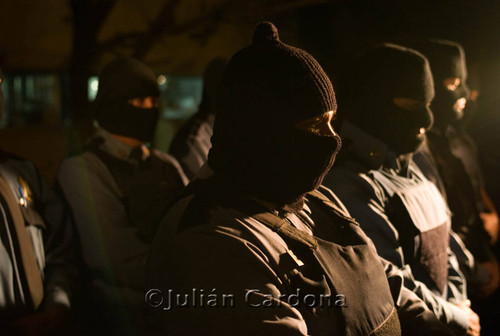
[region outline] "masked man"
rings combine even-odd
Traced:
[[[442,321],[449,325],[459,336],[468,331],[472,334],[479,334],[479,322],[476,314],[466,306],[465,280],[459,269],[458,262],[449,249],[450,231],[450,214],[445,201],[433,183],[427,180],[411,160],[411,155],[424,139],[426,129],[431,125],[432,117],[429,106],[434,94],[432,77],[427,60],[419,53],[396,45],[386,44],[370,50],[356,62],[349,86],[349,100],[346,105],[341,133],[344,143],[340,161],[325,179],[325,185],[332,188],[364,231],[373,241],[380,256],[386,259],[402,270],[405,275],[405,285],[423,299]]]
[[[475,258],[464,271],[468,278],[472,294],[488,297],[500,284],[498,263],[490,246],[490,238],[496,239],[498,232],[498,216],[496,210],[486,192],[473,141],[459,129],[469,91],[466,82],[467,72],[463,48],[455,42],[439,40],[430,40],[419,45],[418,49],[428,58],[434,79],[436,95],[432,103],[432,109],[435,121],[428,135],[428,142],[421,149],[415,159],[426,175],[434,176],[447,198],[450,209],[453,213],[452,224],[453,229],[460,237]],[[430,166],[425,164],[430,161]]]
[[[100,313],[99,319],[109,326],[106,316],[115,321],[111,328],[119,327],[128,332],[135,330],[135,323],[140,324],[140,316],[137,323],[128,315],[139,316],[142,308],[146,261],[150,246],[163,212],[184,186],[187,180],[176,160],[171,156],[148,148],[148,144],[152,141],[159,114],[158,104],[159,92],[153,72],[140,62],[129,58],[120,58],[108,64],[101,72],[96,102],[96,120],[99,126],[94,137],[88,142],[82,155],[67,159],[62,163],[58,177],[58,182],[72,211],[81,242],[82,254],[89,271],[90,287],[87,297],[95,296],[95,307],[88,310]]]
[[[151,254],[152,291],[148,292],[148,303],[159,311],[156,327],[161,323],[170,334],[243,335],[401,335],[401,329],[409,334],[422,332],[435,335],[446,334],[446,329],[414,294],[402,287],[402,278],[378,258],[372,244],[353,220],[347,217],[343,207],[329,190],[320,186],[324,176],[333,164],[340,142],[330,123],[336,112],[336,103],[331,83],[315,59],[304,51],[281,43],[276,26],[267,22],[257,25],[252,44],[236,53],[229,62],[220,88],[213,139],[208,162],[214,173],[210,178],[194,180],[168,213],[159,229]],[[328,303],[324,299],[331,296],[337,299]]]
[[[66,335],[71,333],[70,324],[71,319],[70,315],[78,272],[75,266],[76,257],[74,243],[75,236],[70,224],[70,218],[64,210],[62,203],[43,179],[32,163],[8,153],[0,151],[0,335]],[[3,97],[1,89],[3,76],[0,70],[0,112],[3,112]]]

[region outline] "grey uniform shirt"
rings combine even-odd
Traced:
[[[83,258],[90,272],[92,284],[98,291],[104,295],[103,299],[112,302],[124,302],[125,306],[138,307],[143,305],[145,268],[150,247],[149,243],[140,237],[137,227],[130,221],[123,199],[122,191],[108,168],[100,158],[90,151],[86,151],[81,155],[67,159],[61,165],[58,176],[58,181],[72,211],[81,243]],[[130,157],[132,148],[118,141],[103,129],[98,129],[96,135],[104,139],[101,149],[115,157],[135,165],[134,159]],[[151,152],[143,147],[144,159],[149,155],[155,155],[174,168],[175,176],[165,176],[161,178],[168,184],[171,179],[182,179],[182,185],[187,184],[187,179],[177,161],[169,155],[158,151]]]
[[[406,225],[402,223],[392,223],[390,216],[390,211],[387,206],[388,197],[387,192],[373,176],[378,176],[390,181],[395,189],[404,177],[395,154],[390,151],[385,144],[348,122],[343,124],[344,147],[344,160],[337,163],[325,179],[323,183],[334,191],[347,208],[350,213],[359,223],[365,232],[373,241],[380,256],[391,262],[405,273],[405,286],[421,297],[440,319],[448,325],[458,334],[463,334],[467,328],[468,320],[467,314],[456,306],[457,303],[467,299],[465,278],[461,272],[457,259],[451,249],[462,249],[461,253],[467,253],[462,242],[455,244],[455,239],[459,240],[450,229],[450,247],[448,251],[448,268],[445,292],[439,293],[425,280],[421,278],[416,270],[412,270],[403,252],[404,245],[400,240],[401,232],[398,231],[398,225]],[[436,198],[430,202],[446,206],[444,200],[436,189],[432,195]],[[433,215],[423,210],[418,218],[411,219],[425,223],[427,217],[431,219]],[[448,218],[444,217],[438,220],[446,220],[449,226],[450,220],[448,212]],[[432,188],[436,187],[428,181],[422,181]],[[409,181],[416,185],[421,186],[417,181]],[[410,169],[419,170],[411,164]],[[443,216],[442,212],[436,215]],[[435,210],[431,207],[430,211]]]

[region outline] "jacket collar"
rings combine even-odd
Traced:
[[[104,141],[101,146],[101,149],[118,158],[123,160],[127,160],[131,159],[132,152],[135,148],[127,145],[119,141],[115,138],[107,131],[102,128],[98,127],[96,130],[94,137],[101,137]],[[150,154],[149,150],[145,145],[141,146],[142,154],[142,159],[144,160],[148,158]]]
[[[348,157],[357,161],[371,170],[387,169],[391,169],[398,173],[401,171],[401,166],[396,154],[383,142],[348,121],[344,121],[341,130],[341,134],[346,148],[344,148]]]

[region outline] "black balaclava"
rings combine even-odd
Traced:
[[[154,73],[142,63],[132,58],[118,58],[104,67],[100,74],[98,91],[95,102],[96,106],[96,113],[95,118],[101,127],[114,134],[120,135],[136,139],[147,143],[152,141],[159,116],[159,109],[156,107],[144,109],[136,107],[127,102],[133,98],[154,97],[159,97],[159,91]]]
[[[236,53],[229,62],[222,81],[216,106],[217,114],[208,162],[218,179],[244,193],[273,203],[283,210],[296,211],[302,204],[304,194],[317,188],[332,165],[340,144],[338,137],[324,137],[311,134],[297,129],[294,124],[336,109],[336,103],[333,88],[327,76],[314,58],[303,50],[286,45],[279,40],[278,31],[272,23],[262,22],[255,30],[252,44]]]
[[[438,128],[443,128],[450,124],[454,124],[459,120],[460,116],[454,107],[456,102],[461,98],[469,98],[470,93],[466,83],[467,73],[464,50],[458,43],[442,40],[432,39],[416,45],[416,49],[426,56],[430,65],[435,85],[435,97],[431,106],[435,121],[434,126]],[[455,91],[448,90],[443,83],[444,79],[458,77],[461,82]]]
[[[368,133],[382,141],[398,155],[412,153],[418,148],[424,138],[419,133],[420,128],[429,128],[432,123],[432,115],[427,104],[431,102],[434,94],[433,81],[428,62],[423,55],[414,50],[387,43],[378,46],[370,50],[357,60],[348,88],[348,100],[344,117]],[[419,107],[410,111],[398,106],[394,102],[394,98],[408,98],[420,102]]]

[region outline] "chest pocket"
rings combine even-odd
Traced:
[[[398,231],[401,245],[405,255],[405,259],[414,269],[417,277],[424,276],[432,281],[441,294],[445,292],[448,273],[447,264],[448,260],[449,230],[451,223],[450,212],[444,199],[434,184],[427,180],[418,169],[410,165],[410,177],[399,176],[394,173],[379,170],[370,172],[373,177],[385,191],[388,197],[388,215],[391,221]]]
[[[320,225],[337,225],[342,228],[339,232],[345,239],[340,239],[344,242],[338,244],[318,238],[299,229],[289,221],[270,213],[251,215],[273,229],[285,240],[290,250],[280,256],[280,269],[286,276],[291,296],[295,295],[297,306],[307,323],[309,335],[401,335],[401,330],[386,276],[379,259],[359,234],[359,227],[354,223],[338,215],[336,209],[331,206],[325,196],[315,193],[311,195],[324,211],[330,212],[329,222]]]

